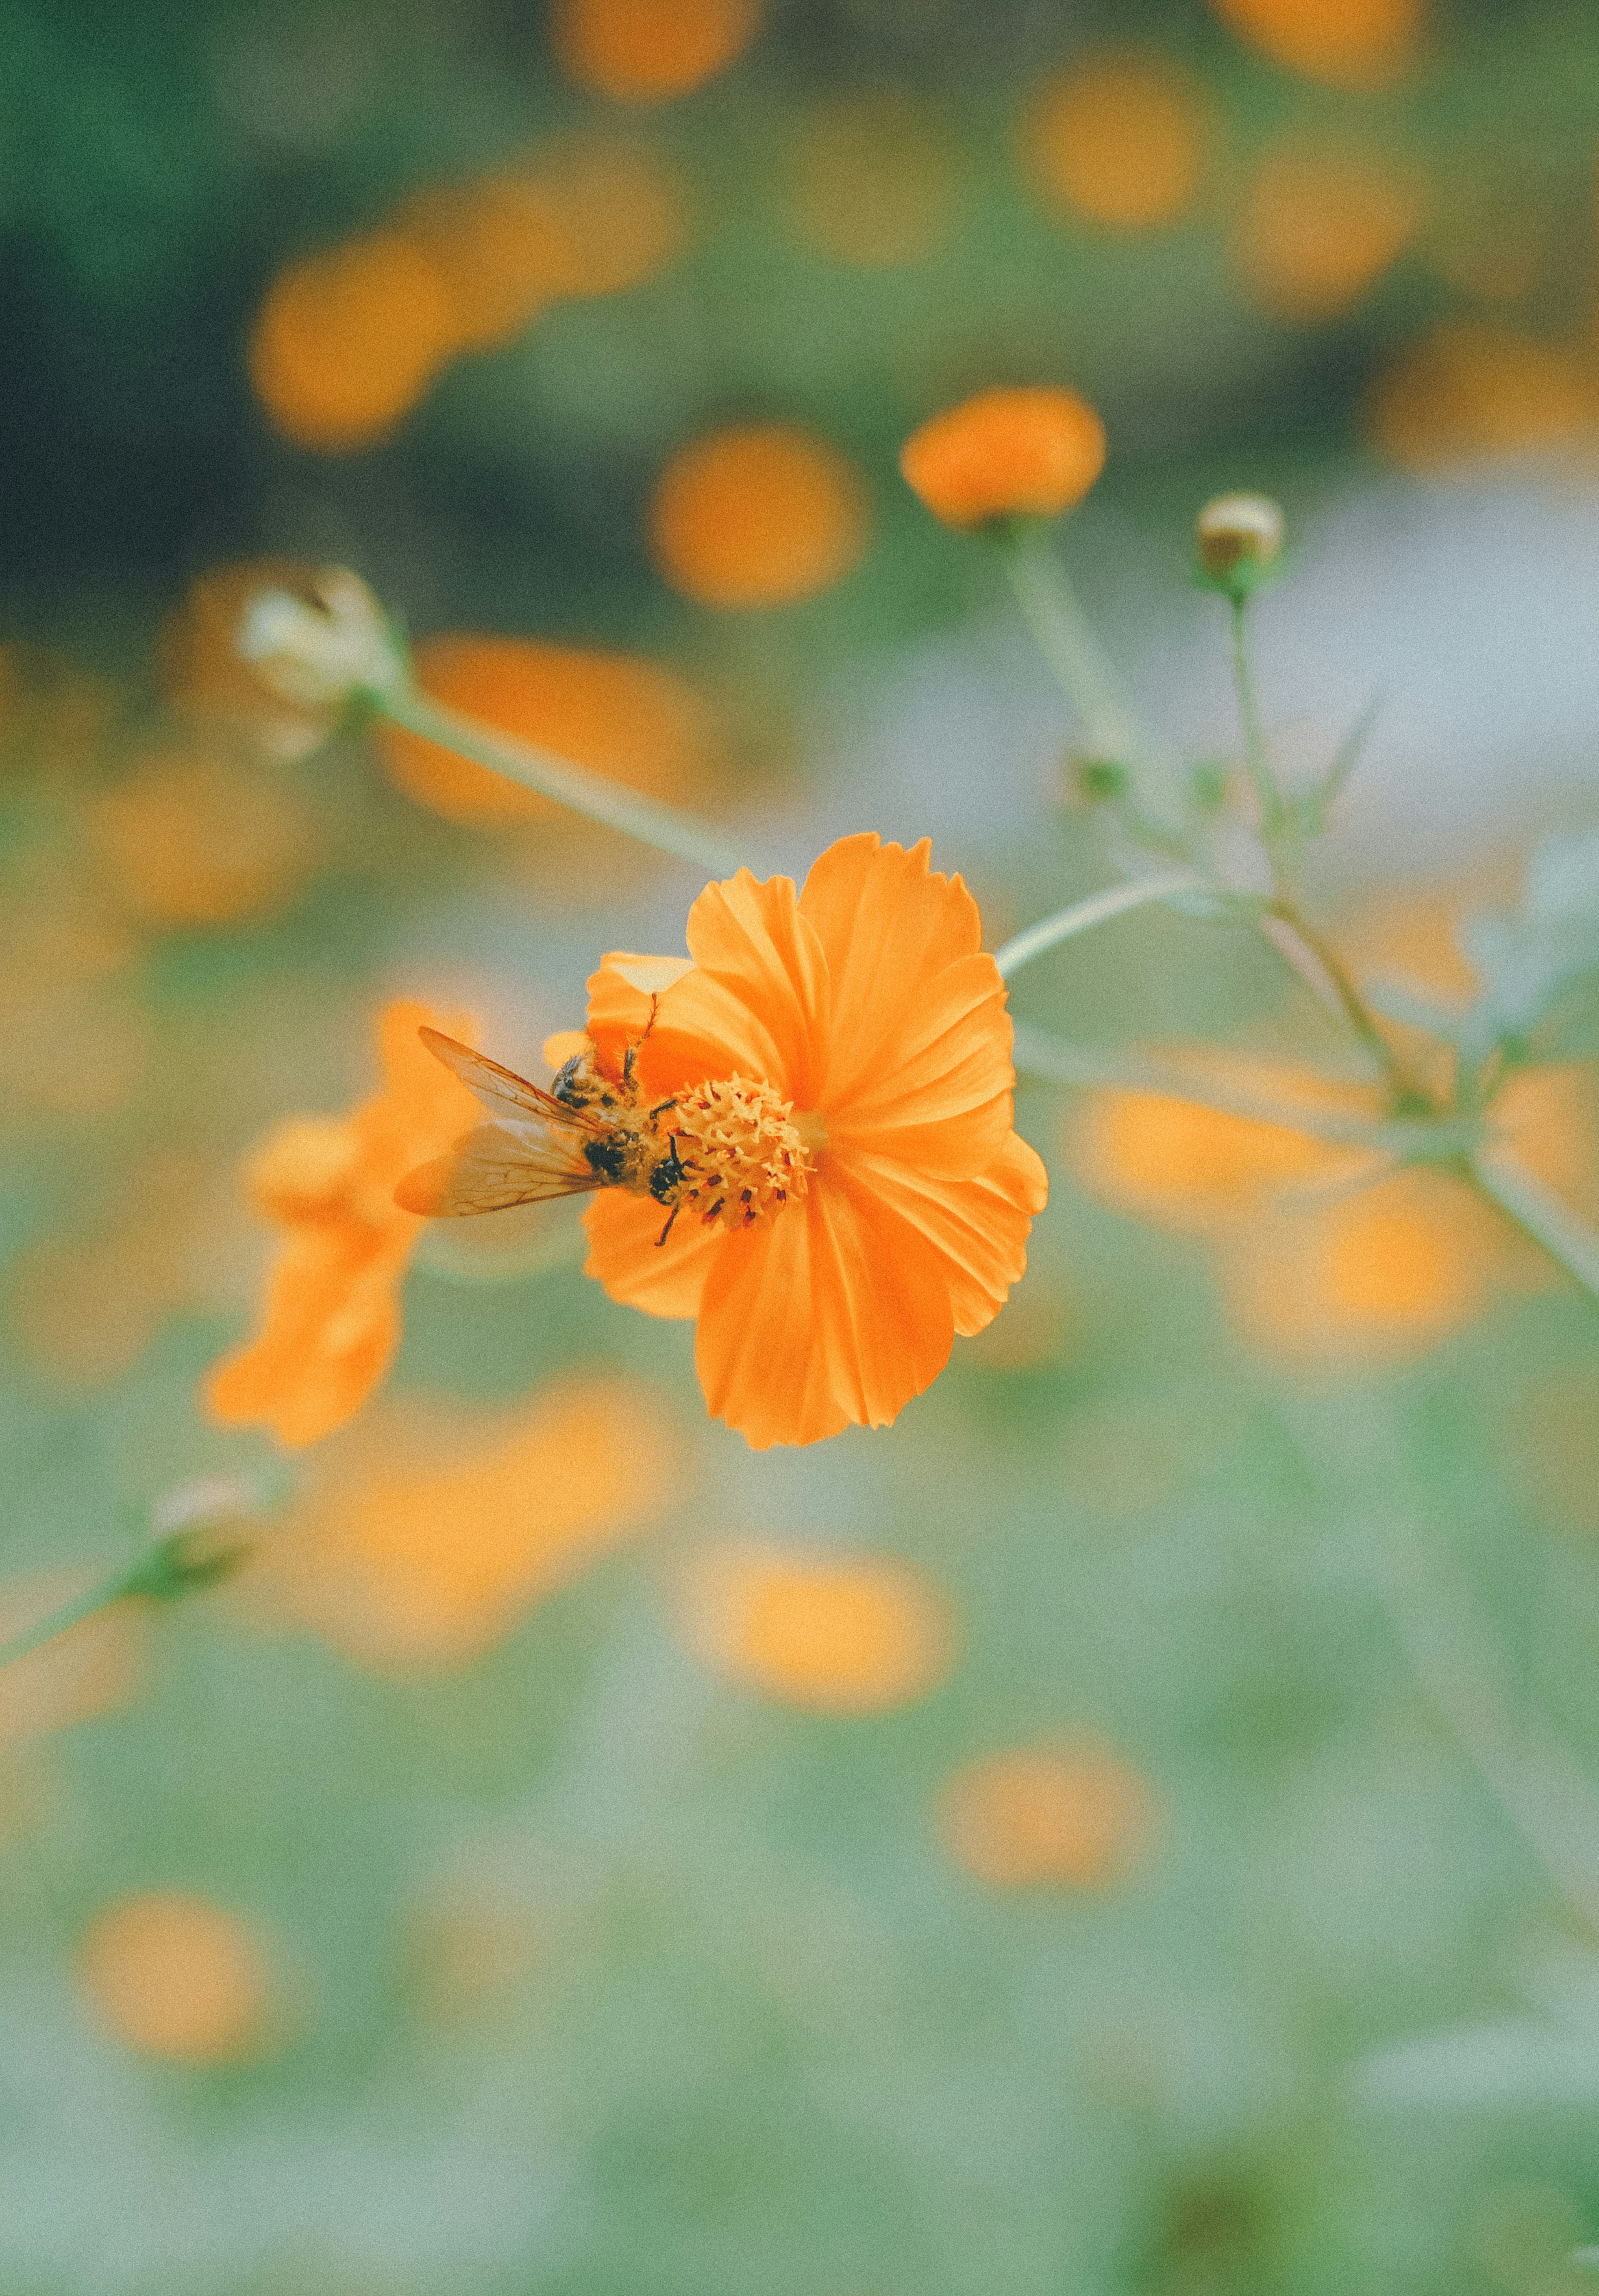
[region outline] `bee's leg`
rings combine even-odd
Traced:
[[[663,1247],[670,1234],[681,1207],[675,1205],[660,1235],[656,1240],[656,1248]]]
[[[646,1112],[652,1120],[676,1106],[676,1099],[672,1098],[663,1102]]]

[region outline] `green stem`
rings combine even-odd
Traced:
[[[1529,1237],[1590,1295],[1599,1300],[1599,1236],[1535,1175],[1509,1158],[1479,1153],[1470,1160],[1468,1169],[1478,1188],[1518,1227]]]
[[[451,750],[553,800],[717,877],[735,873],[742,859],[714,826],[658,802],[557,755],[500,732],[433,701],[413,686],[372,693],[372,707],[395,725]]]
[[[1299,943],[1326,980],[1332,1008],[1341,1015],[1362,1043],[1396,1101],[1402,1103],[1426,1097],[1417,1094],[1334,947],[1307,921],[1293,901],[1280,897],[1263,911],[1263,917],[1275,922]],[[1303,980],[1308,975],[1280,941],[1276,944]]]
[[[137,1572],[125,1570],[100,1582],[78,1596],[61,1605],[28,1628],[0,1642],[0,1669],[19,1660],[104,1608],[127,1597],[134,1591]]]
[[[1006,531],[1001,545],[1002,561],[1017,603],[1058,684],[1079,717],[1086,746],[1104,759],[1128,763],[1143,753],[1147,746],[1115,672],[1078,599],[1074,588],[1043,529],[1019,525]]]
[[[1070,906],[1015,935],[996,952],[995,960],[1002,977],[1007,980],[1026,964],[1055,946],[1129,911],[1185,892],[1204,890],[1205,881],[1191,870],[1164,873],[1106,890]]]
[[[1287,818],[1285,803],[1272,767],[1249,656],[1246,631],[1247,600],[1236,595],[1230,602],[1231,648],[1232,668],[1244,748],[1244,758],[1259,810],[1262,834],[1268,849],[1275,855]]]

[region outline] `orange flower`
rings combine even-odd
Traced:
[[[890,1711],[927,1694],[948,1670],[954,1642],[947,1610],[936,1589],[909,1567],[890,1559],[837,1552],[808,1553],[752,1544],[722,1547],[701,1558],[690,1577],[684,1622],[686,1637],[704,1661],[747,1689],[803,1710],[837,1715]]]
[[[698,1319],[697,1365],[709,1409],[757,1447],[815,1441],[851,1423],[885,1425],[944,1368],[955,1336],[984,1329],[1023,1271],[1029,1219],[1045,1203],[1047,1180],[1037,1155],[1012,1130],[1011,1027],[999,972],[980,947],[980,914],[961,880],[931,872],[926,841],[909,851],[866,833],[840,840],[816,862],[800,893],[786,877],[758,882],[747,872],[709,887],[691,910],[686,937],[693,964],[610,957],[590,981],[589,1026],[598,1063],[618,1075],[626,1044],[641,1039],[635,1072],[647,1101],[674,1100],[658,1128],[675,1136],[690,1177],[672,1234],[660,1245],[663,1211],[653,1198],[608,1188],[590,1208],[588,1269],[615,1298],[657,1315]]]
[[[1236,33],[1281,65],[1332,86],[1367,91],[1386,86],[1402,76],[1416,56],[1424,26],[1425,0],[1210,0],[1216,13]]]
[[[261,2055],[285,2038],[269,1955],[254,1929],[209,1899],[180,1891],[150,1891],[121,1898],[102,1911],[82,1943],[78,1979],[86,2005],[96,2021],[131,2050],[173,2062],[208,2064],[236,2062]]]
[[[618,101],[651,103],[687,93],[726,67],[752,39],[759,21],[758,0],[557,0],[552,12],[551,35],[557,61],[567,76],[581,86]]]
[[[1103,465],[1106,438],[1099,416],[1084,399],[1064,388],[1039,386],[990,389],[931,419],[912,434],[902,449],[899,466],[907,482],[934,515],[951,526],[969,529],[997,517],[1057,516],[1077,504],[1093,486]]]
[[[1102,54],[1046,85],[1029,103],[1021,126],[1022,153],[1029,174],[1046,199],[1109,230],[1139,231],[1173,224],[1191,208],[1199,187],[1210,122],[1206,110],[1186,76],[1158,53]]]
[[[266,1141],[249,1172],[251,1192],[262,1210],[288,1231],[269,1285],[263,1328],[242,1349],[212,1368],[203,1395],[212,1416],[228,1424],[266,1423],[291,1448],[316,1442],[349,1420],[381,1381],[400,1339],[398,1287],[422,1222],[393,1201],[396,1182],[415,1162],[439,1154],[472,1124],[477,1106],[463,1086],[429,1056],[417,1037],[419,1027],[439,1025],[427,1006],[402,999],[385,1008],[378,1030],[386,1083],[378,1095],[345,1118],[292,1119]],[[442,1025],[458,1037],[464,1022],[455,1017]]]
[[[842,578],[863,554],[869,536],[871,511],[855,468],[829,443],[792,424],[734,426],[690,441],[674,455],[660,476],[649,513],[652,553],[664,578],[686,596],[723,610],[745,610],[786,603],[817,594]]]

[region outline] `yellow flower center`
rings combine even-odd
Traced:
[[[767,1082],[744,1079],[736,1074],[726,1079],[711,1080],[681,1093],[660,1128],[674,1136],[686,1177],[676,1200],[682,1210],[711,1224],[736,1229],[805,1195],[812,1166],[806,1143],[791,1118],[791,1107]]]

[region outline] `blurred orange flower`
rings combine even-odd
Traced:
[[[553,49],[562,70],[578,85],[621,102],[651,102],[686,94],[724,69],[750,43],[760,20],[759,0],[554,0],[550,25]]]
[[[1095,410],[1077,394],[1055,386],[989,389],[927,421],[906,441],[899,459],[902,474],[930,511],[947,525],[975,528],[992,519],[1021,516],[1054,517],[1074,506],[1092,487],[1104,464],[1105,441],[1103,424]]]
[[[273,281],[257,317],[250,342],[250,373],[258,398],[275,426],[297,445],[319,452],[348,452],[376,443],[419,401],[456,344],[457,321],[447,280],[429,250],[398,229],[382,229],[290,264]]]
[[[652,1391],[619,1378],[569,1377],[512,1414],[448,1414],[430,1406],[385,1406],[330,1453],[287,1529],[261,1549],[241,1595],[272,1620],[313,1628],[357,1663],[388,1675],[459,1666],[494,1646],[537,1602],[644,1528],[669,1505],[676,1464],[667,1417]]]
[[[1198,191],[1210,127],[1208,110],[1190,78],[1158,53],[1103,54],[1049,81],[1031,98],[1022,119],[1020,139],[1027,174],[1046,200],[1108,229],[1135,231],[1174,224],[1191,208]]]
[[[1086,1191],[1119,1210],[1183,1232],[1210,1233],[1254,1217],[1284,1190],[1354,1178],[1373,1160],[1365,1150],[1334,1145],[1287,1124],[1234,1113],[1174,1095],[1120,1087],[1087,1094],[1070,1120],[1068,1144],[1078,1177]],[[1252,1090],[1290,1107],[1298,1100],[1310,1118],[1317,1110],[1374,1122],[1381,1118],[1380,1095],[1358,1087],[1329,1086],[1297,1072],[1235,1063],[1207,1064],[1201,1074],[1243,1092]]]
[[[262,1328],[245,1347],[214,1367],[204,1384],[204,1401],[211,1416],[227,1424],[266,1424],[291,1448],[316,1442],[351,1419],[384,1375],[401,1332],[398,1290],[422,1222],[393,1201],[395,1184],[412,1165],[443,1152],[472,1124],[478,1111],[472,1095],[427,1054],[416,1033],[425,1024],[461,1036],[468,1025],[461,1015],[439,1022],[425,1005],[402,999],[385,1008],[377,1030],[385,1082],[379,1095],[346,1117],[291,1119],[267,1139],[249,1168],[248,1182],[259,1210],[287,1231],[269,1284]]]
[[[229,2062],[258,2055],[283,2033],[275,2032],[275,1988],[265,1949],[252,1928],[212,1901],[187,1892],[154,1890],[122,1898],[102,1911],[82,1942],[78,1969],[80,1988],[95,2020],[127,2047],[159,2058],[198,2065]]]
[[[164,698],[176,713],[206,730],[242,736],[268,753],[290,759],[303,755],[325,738],[333,713],[292,705],[238,652],[238,637],[247,605],[262,592],[276,590],[308,598],[314,595],[320,570],[308,562],[265,558],[217,563],[199,575],[162,627],[156,664]]]
[[[1379,449],[1402,468],[1423,472],[1569,447],[1593,430],[1598,401],[1586,363],[1571,350],[1502,325],[1466,320],[1443,322],[1405,352],[1376,382],[1367,406],[1369,427]]]
[[[1388,269],[1414,234],[1422,219],[1423,202],[1415,171],[1376,160],[1342,145],[1291,139],[1275,145],[1261,160],[1249,188],[1234,241],[1234,258],[1244,285],[1254,301],[1272,315],[1305,324],[1327,319],[1350,307]]]
[[[829,443],[793,425],[776,423],[723,429],[679,448],[660,476],[648,515],[652,554],[664,578],[685,595],[714,607],[736,610],[769,607],[807,598],[830,586],[850,570],[866,548],[871,514],[865,488],[853,465]]]
[[[994,1887],[1101,1890],[1120,1883],[1147,1851],[1153,1825],[1153,1800],[1141,1774],[1102,1745],[1089,1742],[1054,1748],[1021,1748],[972,1761],[954,1774],[939,1800],[939,1830],[948,1853],[975,1878]]]
[[[880,1557],[804,1551],[750,1544],[723,1547],[701,1557],[686,1581],[684,1617],[685,1637],[703,1660],[742,1686],[792,1706],[821,1713],[861,1714],[889,1710],[928,1693],[948,1670],[953,1640],[947,1607],[931,1585],[906,1565]]]
[[[692,1203],[660,1245],[661,1206],[652,1198],[608,1189],[589,1208],[590,1272],[618,1299],[657,1315],[698,1319],[697,1365],[709,1410],[759,1447],[817,1440],[851,1423],[885,1425],[944,1368],[955,1336],[984,1329],[1022,1273],[1029,1220],[1044,1205],[1047,1180],[1037,1156],[1012,1129],[1011,1028],[1002,980],[982,944],[979,911],[961,880],[931,873],[927,842],[909,851],[864,833],[838,841],[815,864],[800,894],[786,877],[758,882],[747,872],[707,888],[689,914],[690,968],[671,960],[609,960],[590,981],[589,1027],[601,1061],[617,1068],[625,1042],[643,1037],[636,1069],[645,1096],[675,1102],[660,1128],[679,1135],[716,1200],[701,1217]],[[788,1166],[786,1200],[771,1175]]]
[[[133,761],[126,776],[89,800],[85,816],[90,836],[105,865],[109,890],[120,906],[142,922],[163,927],[209,926],[261,917],[286,905],[299,890],[316,861],[316,829],[307,802],[282,781],[206,751],[176,748],[148,751]]]
[[[640,658],[505,637],[446,633],[422,640],[414,656],[417,682],[430,696],[521,738],[668,801],[691,800],[711,765],[718,744],[713,712],[695,689],[670,670]],[[552,801],[414,734],[385,724],[378,729],[381,754],[391,777],[408,793],[449,819],[474,827],[495,828],[534,819],[566,818]]]
[[[1277,63],[1332,86],[1367,91],[1388,86],[1405,73],[1419,50],[1426,13],[1426,0],[1210,0],[1217,14],[1233,29]]]

